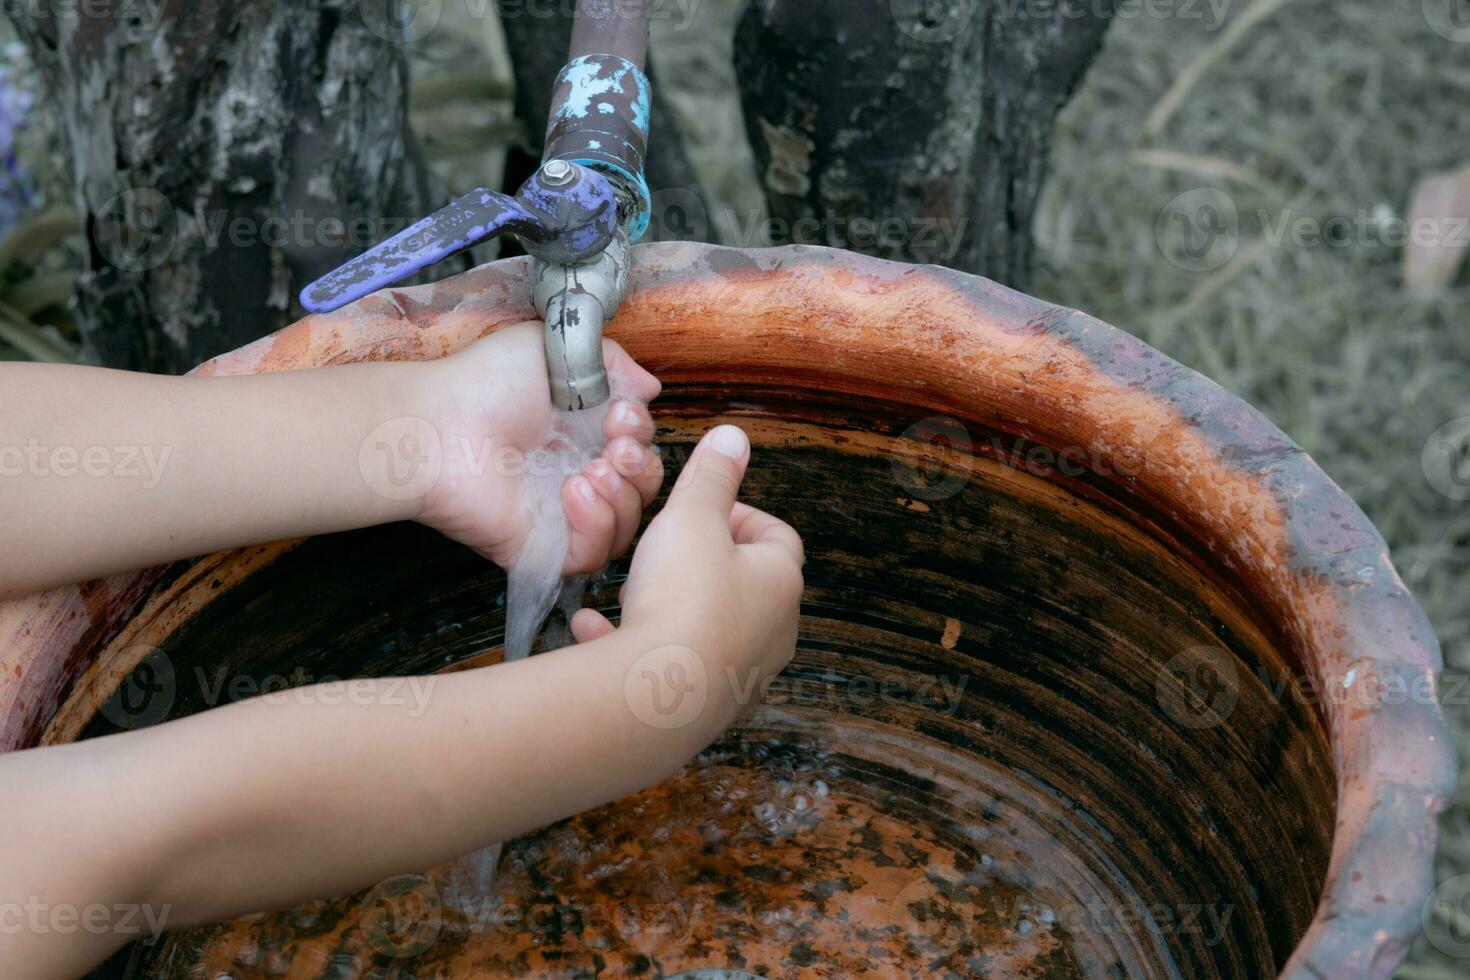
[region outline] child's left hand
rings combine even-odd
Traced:
[[[525,455],[545,438],[553,415],[546,369],[542,324],[533,321],[501,330],[453,356],[423,365],[422,396],[427,418],[438,434],[442,463],[438,478],[423,499],[417,519],[506,567],[517,557],[529,530]],[[645,404],[658,396],[661,384],[613,341],[604,341],[604,357],[616,391],[627,400],[614,401],[603,429],[609,443],[603,455],[564,482],[561,493],[571,532],[565,574],[594,571],[627,549],[637,531],[642,512],[657,495],[665,470],[651,446],[655,426]]]

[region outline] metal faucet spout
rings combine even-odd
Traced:
[[[532,301],[545,324],[545,344],[552,402],[560,409],[571,412],[593,408],[608,400],[611,390],[602,352],[603,326],[615,315],[626,293],[628,277],[629,243],[622,231],[596,260],[583,265],[546,264],[537,259]]]

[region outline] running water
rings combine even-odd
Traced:
[[[525,545],[509,570],[505,638],[505,659],[508,663],[528,656],[540,629],[553,607],[559,605],[568,618],[579,608],[587,581],[586,575],[562,577],[569,540],[569,527],[561,502],[561,487],[567,478],[578,473],[601,454],[607,443],[602,428],[617,392],[611,400],[591,410],[571,412],[556,410],[545,442],[526,455],[524,487],[532,523]]]
[[[612,404],[622,396],[615,386],[609,401],[586,411],[555,411],[546,437],[540,446],[525,455],[524,468],[525,505],[531,517],[531,527],[524,548],[508,570],[505,663],[528,657],[538,633],[553,608],[559,607],[567,624],[581,606],[589,575],[562,576],[571,531],[560,498],[563,483],[600,456],[606,445],[603,427]],[[503,844],[497,843],[456,861],[451,877],[452,902],[467,908],[487,893],[493,883]],[[555,649],[571,641],[569,626],[548,631],[546,649]]]

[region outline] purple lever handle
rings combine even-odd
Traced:
[[[600,173],[555,159],[541,168],[514,197],[479,188],[390,238],[306,287],[300,297],[302,305],[312,313],[328,313],[405,279],[454,254],[500,234],[512,233],[521,239],[528,252],[552,264],[576,264],[597,257],[612,240],[617,228],[617,201],[611,184]]]
[[[509,196],[480,189],[455,200],[451,204],[383,242],[308,286],[301,295],[302,306],[314,313],[330,312],[404,279],[454,254],[500,233],[534,226],[538,219]]]

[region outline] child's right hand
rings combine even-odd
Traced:
[[[780,672],[794,655],[803,579],[804,550],[800,537],[787,523],[735,500],[750,460],[751,444],[742,429],[726,425],[708,432],[691,456],[661,513],[652,521],[637,548],[623,593],[622,631],[635,631],[650,647],[685,646],[701,659],[711,681],[729,679],[737,689],[731,703],[738,711],[749,706],[750,693],[763,691],[762,681]],[[575,616],[571,626],[578,642],[589,642],[615,631],[604,615],[586,608]]]

